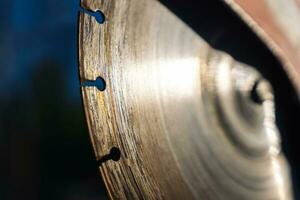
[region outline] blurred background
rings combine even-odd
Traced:
[[[87,129],[82,108],[78,75],[77,42],[77,21],[79,5],[79,0],[64,1],[60,0],[47,0],[43,1],[35,0],[1,0],[0,25],[0,104],[0,152],[1,156],[0,199],[79,199],[106,199],[106,195],[98,172]]]
[[[34,0],[1,0],[0,15],[0,131],[0,199],[73,199],[107,199],[102,180],[99,174],[90,142],[85,122],[80,93],[80,85],[78,75],[78,50],[77,43],[79,0],[46,0],[42,1]],[[276,109],[276,119],[283,138],[283,149],[291,165],[295,196],[300,197],[298,188],[300,159],[297,138],[300,129],[298,121],[300,115],[299,100],[279,62],[269,51],[265,46],[240,19],[218,0],[184,0],[160,0],[164,4],[195,30],[202,37],[215,48],[228,52],[236,59],[256,67],[273,85],[275,91]]]

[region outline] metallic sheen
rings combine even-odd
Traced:
[[[80,13],[79,43],[80,47],[80,74],[82,82],[95,80],[99,77],[106,81],[106,90],[100,91],[95,87],[82,87],[83,102],[91,139],[96,156],[98,160],[109,153],[111,148],[120,148],[121,156],[119,161],[109,160],[101,164],[100,169],[111,199],[253,199],[257,200],[276,199],[292,199],[288,166],[280,148],[280,137],[275,123],[273,95],[271,86],[254,68],[238,62],[225,53],[213,49],[178,18],[158,2],[153,0],[82,0],[82,7],[94,11],[101,10],[105,16],[105,22],[101,25],[91,15]]]

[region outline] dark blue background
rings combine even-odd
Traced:
[[[0,25],[0,112],[1,116],[0,125],[0,152],[1,158],[0,199],[106,199],[105,191],[98,173],[85,122],[81,102],[78,74],[77,38],[79,1],[65,0],[1,0]]]

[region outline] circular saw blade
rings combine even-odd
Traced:
[[[92,82],[87,86],[82,86],[83,102],[91,139],[97,159],[100,163],[100,170],[111,199],[291,199],[289,175],[288,167],[280,149],[280,138],[274,122],[274,114],[272,89],[259,73],[250,67],[235,61],[228,55],[213,49],[186,25],[158,2],[153,0],[83,0],[82,5],[85,9],[102,12],[106,20],[101,24],[92,16],[86,13],[80,13],[79,42],[80,72],[81,82]],[[102,82],[102,88],[96,87],[96,80]]]

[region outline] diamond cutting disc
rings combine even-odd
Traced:
[[[263,199],[292,199],[289,176],[289,169],[280,148],[280,137],[275,124],[273,94],[270,84],[252,67],[236,61],[225,53],[212,49],[209,45],[178,18],[158,2],[153,0],[82,0],[81,4],[85,9],[102,14],[106,18],[102,23],[88,13],[80,13],[79,36],[79,49],[81,86],[84,107],[90,135],[96,157],[100,164],[99,168],[111,199]],[[101,87],[96,87],[99,80]],[[85,82],[92,83],[84,86]]]

